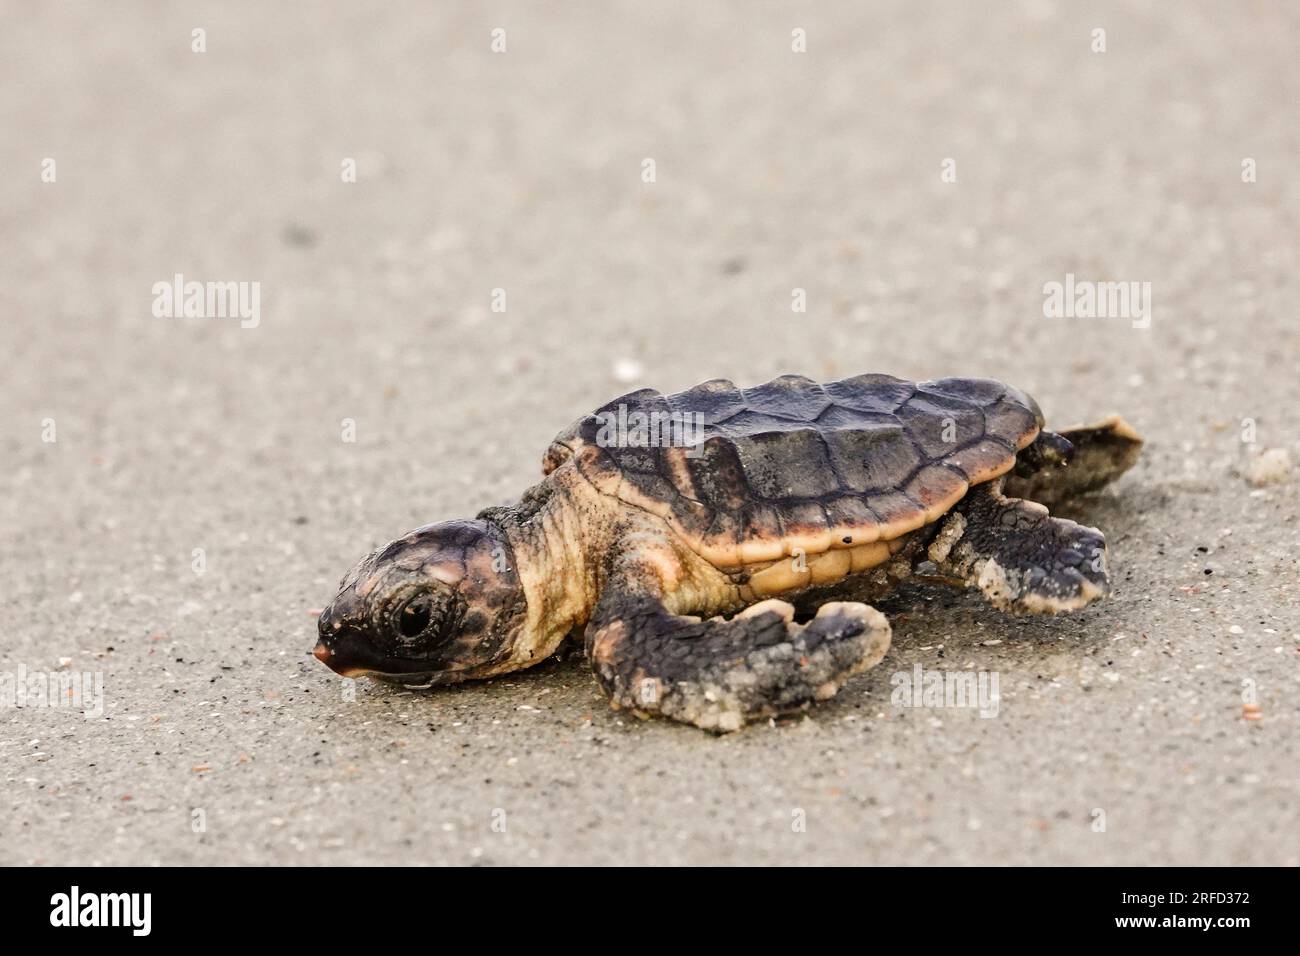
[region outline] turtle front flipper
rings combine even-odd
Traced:
[[[1066,429],[1056,433],[1042,432],[1037,440],[1021,452],[1017,472],[1007,476],[1005,490],[1008,495],[1033,501],[1052,507],[1061,502],[1109,484],[1134,465],[1144,441],[1121,416],[1113,415],[1097,423]],[[1055,454],[1060,438],[1073,447],[1065,454]]]
[[[929,549],[929,555],[942,573],[965,581],[968,586],[978,587],[996,608],[1015,612],[1054,613],[1079,609],[1109,593],[1105,538],[1099,530],[1052,516],[1042,504],[1004,496],[995,482],[975,487],[950,514]]]
[[[874,665],[883,657],[890,643],[890,626],[882,614],[863,603],[826,603],[806,626],[795,623],[792,605],[772,599],[750,607],[729,619],[705,619],[674,614],[665,605],[660,581],[642,571],[620,574],[607,584],[586,632],[586,650],[598,681],[616,708],[627,708],[641,716],[664,716],[716,732],[736,731],[747,721],[799,710],[814,701],[831,698],[849,677]]]

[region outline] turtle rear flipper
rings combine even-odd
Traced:
[[[996,608],[1015,612],[1054,613],[1079,609],[1109,593],[1105,538],[1099,530],[1050,515],[1042,504],[1003,496],[994,484],[976,487],[949,517],[930,548],[930,557],[943,572],[980,589]]]
[[[1063,501],[1100,488],[1113,481],[1134,465],[1139,455],[1144,440],[1121,416],[1113,415],[1094,424],[1066,429],[1055,433],[1043,432],[1035,443],[1021,453],[1022,459],[1032,458],[1032,453],[1045,439],[1064,438],[1073,447],[1064,462],[1052,456],[1034,464],[1038,466],[1030,474],[1012,473],[1006,478],[1005,490],[1008,495],[1033,501],[1052,507]]]
[[[847,678],[878,663],[890,644],[890,626],[882,614],[865,604],[846,602],[825,603],[805,626],[793,622],[794,608],[784,601],[770,600],[751,606],[730,619],[716,618],[708,620],[674,614],[665,605],[657,581],[640,570],[616,576],[606,587],[586,632],[586,649],[596,677],[616,708],[627,708],[642,717],[664,716],[716,732],[738,731],[747,721],[794,711],[833,696]]]

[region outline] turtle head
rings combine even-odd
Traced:
[[[452,683],[508,670],[511,652],[525,622],[526,603],[509,542],[500,529],[486,520],[444,522],[417,529],[366,557],[341,580],[339,593],[319,617],[319,641],[313,653],[318,659],[343,676],[371,675],[414,683]]]

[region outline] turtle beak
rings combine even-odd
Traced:
[[[332,670],[344,677],[352,676],[358,673],[358,669],[348,664],[343,660],[322,640],[317,643],[312,652],[313,656]]]
[[[354,676],[359,673],[357,654],[348,652],[355,644],[354,636],[349,629],[329,626],[323,623],[320,628],[318,640],[312,652],[313,656],[332,670],[344,677]]]
[[[333,619],[327,611],[321,618],[317,643],[311,653],[314,657],[342,677],[349,678],[368,676],[403,681],[414,679],[425,679],[438,683],[449,683],[464,679],[459,669],[442,662],[388,657],[376,651],[366,633],[358,627]]]
[[[385,658],[375,653],[370,646],[363,632],[349,627],[340,627],[327,632],[324,627],[312,652],[314,657],[342,677],[353,678],[366,675],[381,676],[390,674],[401,675],[407,672],[421,672],[429,669],[425,662],[404,662]]]

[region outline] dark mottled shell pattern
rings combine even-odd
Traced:
[[[662,517],[702,555],[721,568],[752,564],[798,553],[815,554],[893,540],[944,515],[974,485],[991,480],[1013,468],[1016,453],[1035,439],[1043,422],[1034,400],[1015,388],[991,380],[952,378],[916,383],[873,373],[826,384],[791,374],[745,390],[726,380],[714,380],[669,396],[647,388],[618,398],[575,423],[555,438],[543,464],[547,473],[569,459],[601,491]]]

